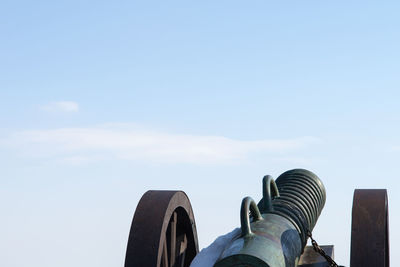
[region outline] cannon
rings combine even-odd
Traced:
[[[241,209],[241,234],[223,252],[220,259],[214,266],[219,267],[244,266],[253,267],[275,267],[296,266],[307,242],[308,233],[313,229],[325,203],[326,195],[324,186],[318,177],[310,171],[299,169],[295,169],[284,173],[278,177],[275,183],[271,176],[264,176],[263,181],[263,197],[258,206],[250,196],[243,199]],[[249,212],[252,216],[251,224]]]
[[[250,197],[245,197],[242,202],[240,212],[240,230],[231,240],[220,253],[213,267],[296,267],[338,266],[333,259],[333,245],[319,246],[310,235],[325,204],[326,192],[322,181],[312,172],[302,169],[293,169],[282,174],[275,180],[269,175],[263,177],[263,198],[257,203]],[[143,195],[136,209],[130,230],[125,260],[125,267],[188,267],[199,252],[196,227],[193,212],[187,195],[181,191],[158,191],[150,190]],[[356,189],[354,193],[352,216],[351,252],[350,267],[389,267],[388,210],[387,193],[385,189]],[[309,237],[311,237],[313,246],[306,246]]]

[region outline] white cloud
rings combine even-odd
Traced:
[[[71,101],[60,101],[56,102],[52,102],[46,105],[42,106],[42,109],[47,111],[56,112],[77,112],[79,111],[79,107],[78,103]]]
[[[400,151],[400,146],[392,146],[387,149],[390,151]]]
[[[173,163],[196,163],[200,164],[217,163],[227,163],[238,162],[259,156],[270,156],[283,157],[291,152],[306,148],[319,142],[318,138],[310,137],[304,137],[289,139],[240,140],[219,136],[207,136],[166,133],[118,125],[109,125],[100,127],[80,128],[68,128],[45,130],[33,130],[14,133],[1,143],[10,145],[26,155],[54,159],[62,159],[66,161],[95,161],[109,159],[120,159],[142,161],[151,161]]]

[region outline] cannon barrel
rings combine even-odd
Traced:
[[[224,250],[214,267],[231,267],[235,266],[258,267],[292,267],[296,266],[307,242],[308,235],[313,229],[325,203],[326,193],[324,186],[319,178],[312,172],[302,169],[294,169],[281,174],[275,182],[271,176],[264,176],[263,181],[263,197],[258,205],[249,197],[243,198],[241,209],[241,234],[235,238]]]

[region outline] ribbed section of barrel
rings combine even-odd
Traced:
[[[326,200],[326,193],[325,188],[318,176],[308,170],[302,169],[294,169],[281,174],[275,181],[279,191],[280,196],[272,200],[274,213],[277,213],[287,218],[297,225],[302,241],[304,247],[307,240],[307,230],[312,231],[323,208]]]

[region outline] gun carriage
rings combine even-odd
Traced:
[[[324,206],[326,195],[325,188],[320,179],[312,172],[302,169],[293,169],[282,174],[275,180],[268,175],[263,178],[263,198],[257,203],[250,197],[243,198],[240,214],[241,223],[240,232],[225,248],[213,267],[307,267],[338,266],[333,260],[333,245],[319,247],[312,238],[311,233]],[[199,252],[197,234],[193,211],[187,195],[181,191],[160,191],[150,190],[143,195],[137,206],[130,230],[124,267],[188,267]],[[350,267],[389,267],[388,210],[387,193],[385,189],[356,189],[353,195]],[[312,240],[313,246],[306,246],[309,236]]]

